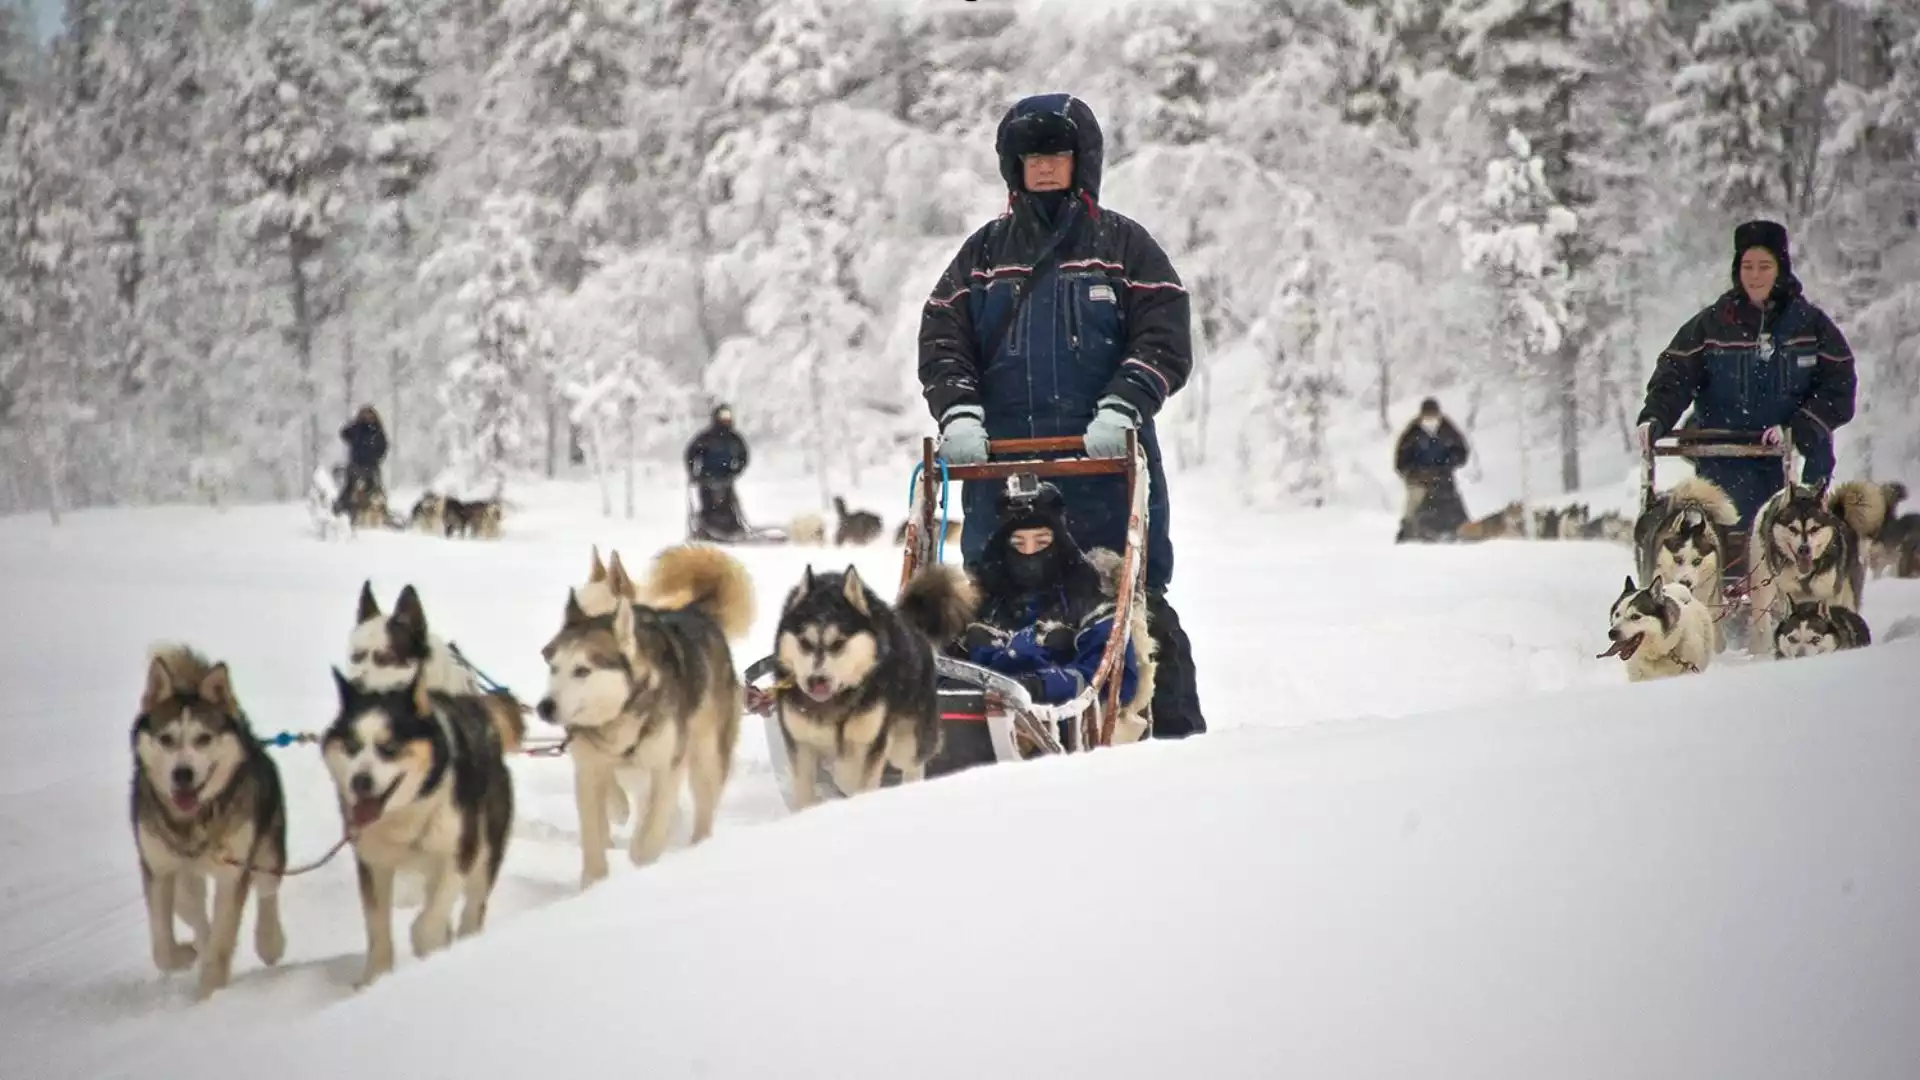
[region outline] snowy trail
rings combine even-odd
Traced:
[[[384,607],[408,581],[420,588],[432,626],[528,701],[538,698],[544,672],[537,650],[558,623],[566,588],[584,578],[590,543],[620,550],[636,571],[659,546],[678,540],[679,520],[639,525],[601,520],[587,489],[557,485],[531,488],[505,539],[491,544],[372,534],[330,545],[304,537],[304,513],[296,507],[238,508],[222,513],[180,508],[76,514],[58,531],[39,520],[0,520],[0,580],[11,614],[0,630],[0,720],[11,734],[0,777],[0,1076],[97,1077],[114,1064],[211,1033],[282,1022],[350,997],[364,942],[350,857],[289,882],[283,893],[290,951],[277,969],[264,970],[243,943],[231,989],[203,1007],[191,1004],[191,979],[153,971],[126,814],[130,725],[150,642],[184,638],[231,664],[238,693],[260,733],[323,728],[335,703],[327,665],[339,662],[361,581],[370,577]],[[1478,706],[1556,690],[1621,683],[1618,669],[1592,660],[1604,640],[1604,612],[1629,564],[1626,549],[1597,544],[1500,542],[1472,547],[1393,547],[1386,515],[1255,518],[1196,485],[1174,523],[1181,561],[1173,596],[1194,641],[1203,698],[1215,732]],[[490,920],[496,929],[576,895],[578,856],[570,769],[563,760],[515,759],[520,812]],[[776,607],[804,566],[855,563],[886,590],[898,576],[898,550],[884,544],[860,551],[760,549],[739,552],[757,581],[759,624],[735,655],[742,667],[770,647]],[[275,752],[289,794],[291,859],[307,861],[338,839],[338,816],[314,750],[298,746]],[[720,817],[719,838],[784,818],[758,723],[750,720]],[[1869,588],[1869,618],[1920,610],[1920,583],[1883,582]],[[760,521],[799,509],[764,491]],[[898,522],[891,484],[865,500]],[[636,872],[616,853],[615,878]]]

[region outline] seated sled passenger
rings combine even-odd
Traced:
[[[1093,681],[1114,627],[1114,604],[1121,559],[1103,548],[1083,554],[1065,527],[1064,502],[1058,489],[1028,476],[1015,476],[997,499],[997,525],[975,574],[981,597],[976,620],[959,642],[959,654],[972,663],[1016,679],[1039,705],[1071,701]],[[1145,733],[1149,722],[1142,716],[1153,695],[1152,643],[1147,631],[1144,598],[1137,598],[1131,613],[1129,638],[1119,671],[1121,712],[1114,729],[1114,742],[1133,742]]]

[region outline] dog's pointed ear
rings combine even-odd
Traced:
[[[1648,584],[1646,591],[1657,597],[1664,596],[1664,582],[1662,574],[1656,573]]]
[[[589,617],[578,603],[577,592],[574,588],[569,587],[563,618],[563,627],[571,627],[587,621]]]
[[[1632,594],[1638,590],[1630,573],[1625,578],[1622,592],[1620,596],[1624,597]]]
[[[609,565],[608,584],[614,596],[631,601],[637,599],[637,586],[624,566],[617,550],[612,552]]]
[[[589,579],[589,584],[601,582],[607,578],[607,568],[602,562],[596,543],[592,548],[592,552]]]
[[[197,689],[197,697],[227,713],[237,712],[237,708],[232,689],[229,668],[223,661],[214,664],[202,678]]]
[[[380,615],[381,611],[371,588],[371,582],[368,578],[363,584],[363,588],[358,599],[357,623],[363,623]]]
[[[405,586],[397,599],[392,618],[398,622],[416,627],[423,631],[426,626],[426,618],[421,600],[415,587],[410,583]]]
[[[867,590],[855,567],[849,564],[844,574],[842,592],[847,603],[863,616],[871,615],[867,598]]]
[[[337,667],[329,667],[336,687],[340,707],[343,713],[359,698],[359,690],[350,680],[346,678]]]
[[[174,695],[176,690],[172,674],[161,657],[157,655],[151,658],[141,701],[142,712],[150,712],[162,702]]]
[[[617,648],[626,656],[630,658],[637,655],[636,613],[632,604],[625,602],[616,603],[612,628]]]
[[[804,567],[802,581],[800,586],[803,593],[809,594],[815,589],[815,576],[813,568],[810,562]]]

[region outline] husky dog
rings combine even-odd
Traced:
[[[963,531],[964,521],[956,519],[949,519],[946,524],[942,538],[942,544],[958,541]],[[902,546],[906,540],[906,534],[909,522],[904,520],[893,532],[893,544]],[[936,516],[935,530],[940,529],[939,520]]]
[[[834,539],[835,546],[866,545],[879,538],[883,530],[883,522],[879,516],[869,511],[849,509],[843,497],[836,495],[833,499],[834,508],[838,519]]]
[[[691,788],[695,805],[691,842],[700,843],[711,834],[714,815],[729,774],[741,718],[743,692],[727,641],[751,630],[754,604],[751,579],[742,565],[717,547],[685,545],[666,549],[657,556],[639,603],[617,602],[609,614],[589,614],[570,589],[561,630],[541,651],[549,665],[549,690],[536,709],[541,718],[569,731],[568,751],[574,763],[583,855],[582,888],[609,874],[605,852],[610,836],[606,810],[621,772],[644,771],[650,775],[647,806],[628,848],[635,865],[651,864],[666,849],[682,783]]]
[[[979,603],[974,584],[957,568],[937,563],[920,570],[904,585],[895,608],[881,600],[850,565],[844,572],[815,574],[811,566],[784,602],[776,633],[776,686],[772,696],[789,759],[798,809],[812,804],[819,761],[825,757],[839,790],[850,796],[876,788],[890,763],[910,782],[923,779],[927,764],[942,749],[934,648],[963,633]]]
[[[1611,609],[1610,648],[1600,657],[1619,656],[1627,666],[1628,679],[1635,682],[1706,670],[1714,653],[1713,616],[1685,585],[1665,581],[1657,573],[1644,589],[1637,588],[1631,575],[1625,578],[1624,588]]]
[[[505,851],[514,811],[514,794],[497,723],[481,694],[448,694],[432,688],[422,672],[405,688],[371,691],[360,688],[334,668],[339,714],[322,738],[322,756],[333,779],[342,817],[355,851],[369,948],[360,987],[393,970],[392,915],[396,872],[404,869],[423,873],[428,884],[425,904],[411,926],[411,943],[416,958],[451,944],[452,906],[464,896],[457,932],[463,937],[480,932]]]
[[[1900,578],[1920,577],[1920,513],[1897,514],[1898,507],[1908,494],[1904,484],[1894,481],[1882,485],[1887,507],[1884,524],[1870,544],[1867,553],[1870,573],[1877,578],[1890,569]]]
[[[474,501],[468,501],[448,496],[443,498],[442,506],[445,534],[450,537],[456,535],[492,539],[499,538],[503,509],[499,498]]]
[[[185,645],[164,645],[152,650],[139,714],[130,731],[134,766],[131,791],[131,819],[147,906],[153,961],[163,971],[178,971],[200,960],[198,994],[202,1000],[228,984],[248,890],[259,872],[253,947],[264,964],[275,965],[284,954],[285,938],[279,912],[278,889],[286,861],[286,815],[282,785],[274,762],[253,734],[234,693],[227,665],[209,661]],[[196,933],[193,945],[178,943],[175,934],[176,913]],[[206,911],[206,878],[216,883],[211,922]]]
[[[1461,540],[1474,541],[1523,535],[1526,522],[1525,507],[1518,501],[1509,504],[1498,512],[1460,526],[1456,533],[1457,538]]]
[[[1845,649],[1859,648],[1871,644],[1871,632],[1865,620],[1852,610],[1817,601],[1801,601],[1794,604],[1773,630],[1774,656],[1783,659],[1821,655]]]
[[[1774,620],[1785,613],[1787,605],[1804,601],[1818,601],[1859,611],[1866,572],[1862,549],[1878,535],[1886,517],[1885,494],[1879,486],[1863,481],[1847,481],[1828,491],[1825,484],[1786,486],[1769,499],[1756,514],[1751,544],[1754,573],[1750,599],[1757,640],[1772,637]]]
[[[410,510],[407,521],[407,528],[430,535],[446,536],[445,500],[442,496],[429,491],[422,494]]]
[[[444,639],[430,632],[418,592],[411,583],[402,588],[392,615],[383,614],[372,592],[370,580],[363,583],[356,615],[356,624],[349,635],[347,676],[360,688],[373,691],[399,690],[412,684],[417,673],[424,672],[428,688],[451,694],[477,694],[482,692],[474,672],[455,658]]]
[[[1665,581],[1681,584],[1711,608],[1720,605],[1723,579],[1729,564],[1727,531],[1739,523],[1739,511],[1725,491],[1703,477],[1687,477],[1666,492],[1659,493],[1633,523],[1637,574],[1644,579],[1657,574]]]

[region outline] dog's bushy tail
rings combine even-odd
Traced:
[[[1740,515],[1737,507],[1723,489],[1709,480],[1696,475],[1683,479],[1667,492],[1668,505],[1678,512],[1683,512],[1690,507],[1696,508],[1713,524],[1723,529],[1732,527],[1739,521]]]
[[[655,559],[641,601],[649,606],[668,610],[697,609],[712,618],[729,640],[743,637],[751,630],[755,615],[755,600],[751,577],[743,565],[723,550],[709,545],[689,544],[666,548]]]
[[[1827,504],[1830,511],[1841,517],[1862,541],[1870,540],[1877,536],[1885,522],[1888,508],[1886,493],[1880,485],[1861,480],[1854,480],[1837,485],[1828,495]]]
[[[895,606],[905,620],[935,643],[944,645],[958,638],[972,621],[979,604],[978,590],[969,577],[960,568],[946,564],[933,564],[920,569],[903,586]]]
[[[493,690],[482,695],[481,701],[490,722],[499,738],[503,751],[507,753],[517,752],[522,748],[526,731],[525,714],[522,705],[508,690]]]

